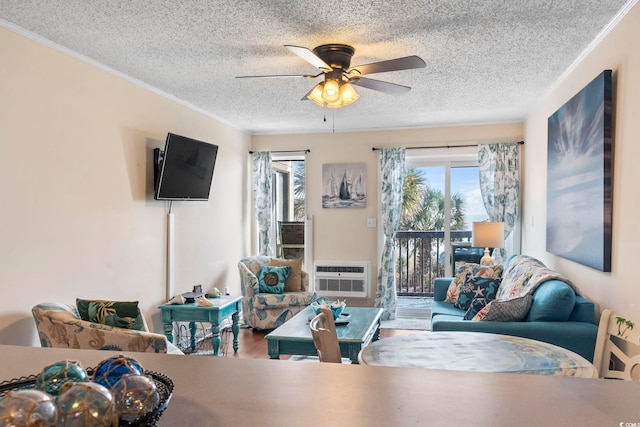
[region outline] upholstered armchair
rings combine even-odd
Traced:
[[[42,347],[109,350],[137,352],[144,352],[182,354],[180,350],[168,341],[164,335],[150,332],[141,314],[142,324],[141,330],[123,328],[82,320],[76,306],[56,303],[42,303],[33,307],[32,311]]]
[[[316,299],[316,293],[309,291],[309,276],[307,272],[301,270],[301,261],[299,269],[291,268],[290,275],[287,279],[287,286],[293,279],[296,283],[295,292],[285,287],[284,293],[260,293],[258,276],[262,268],[269,265],[274,266],[290,265],[295,260],[281,260],[260,256],[243,258],[238,264],[240,274],[243,310],[243,319],[245,323],[255,329],[262,330],[276,328],[299,312]],[[297,281],[298,276],[300,280],[298,289]]]

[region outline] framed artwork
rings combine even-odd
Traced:
[[[364,208],[366,205],[366,163],[334,163],[334,164],[322,164],[322,208]]]
[[[612,84],[612,70],[605,70],[552,115],[548,118],[547,214],[546,247],[549,252],[601,271],[611,272],[612,215],[613,191]]]

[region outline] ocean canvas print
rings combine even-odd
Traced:
[[[606,70],[548,118],[547,214],[546,245],[547,251],[598,270],[607,272],[611,271],[612,193],[613,161],[612,118],[612,70]]]
[[[322,164],[322,183],[323,187],[322,198],[322,208],[362,208],[366,207],[366,163],[333,163],[333,164]]]

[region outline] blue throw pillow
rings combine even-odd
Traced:
[[[474,298],[484,298],[490,301],[496,298],[496,294],[501,282],[501,278],[493,278],[481,276],[475,276],[470,272],[466,275],[464,283],[461,287],[457,302],[454,303],[454,307],[465,310],[468,310]]]
[[[567,321],[575,305],[576,297],[574,290],[566,283],[556,280],[552,280],[540,284],[533,294],[533,301],[530,310],[528,314],[527,321]]]
[[[491,301],[486,298],[474,298],[464,316],[464,320],[472,320],[475,315],[487,305]]]
[[[262,293],[266,293],[283,294],[285,282],[289,274],[290,270],[290,266],[282,266],[278,267],[272,266],[263,266],[258,274],[259,292]]]

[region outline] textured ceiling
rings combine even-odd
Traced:
[[[385,1],[357,0],[323,2],[303,0],[109,0],[1,0],[0,17],[8,27],[32,33],[191,104],[225,122],[251,133],[297,133],[417,127],[520,121],[626,4],[628,0],[389,0]],[[357,87],[361,99],[349,106],[333,111],[300,99],[317,83],[311,79],[235,79],[239,75],[306,74],[318,71],[283,46],[289,44],[311,48],[324,43],[344,43],[356,47],[351,66],[416,54],[426,61],[426,68],[377,74],[371,77],[413,87],[407,95],[395,96]]]

